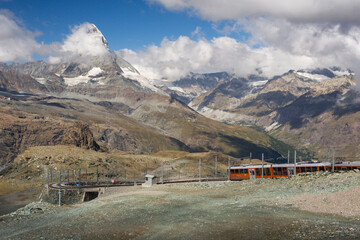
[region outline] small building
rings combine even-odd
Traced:
[[[143,187],[150,187],[157,183],[156,176],[148,174],[145,177],[145,183],[142,184]]]

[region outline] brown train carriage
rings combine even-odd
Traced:
[[[264,165],[264,169],[262,174],[262,165],[257,165],[235,166],[230,168],[230,180],[239,180],[261,178],[270,178],[287,177],[291,176],[295,174],[310,172],[327,171],[331,171],[331,163],[300,163],[296,164],[296,172],[293,164],[280,164]]]

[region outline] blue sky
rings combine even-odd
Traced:
[[[126,48],[135,50],[139,50],[151,44],[159,44],[165,36],[170,39],[176,39],[181,35],[191,36],[196,27],[200,27],[204,37],[209,38],[221,35],[213,29],[210,21],[201,19],[182,11],[168,11],[163,7],[158,4],[151,4],[141,0],[132,1],[130,0],[106,1],[94,0],[63,0],[59,1],[51,0],[47,1],[33,0],[13,0],[11,1],[0,1],[0,8],[4,8],[13,12],[25,28],[33,32],[39,31],[41,34],[35,38],[40,42],[49,44],[55,41],[61,42],[70,32],[70,28],[81,23],[86,22],[94,23],[108,40],[110,49],[115,50]]]

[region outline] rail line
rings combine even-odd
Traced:
[[[83,185],[77,186],[78,183],[73,182],[58,184],[60,183],[52,183],[47,185],[49,189],[66,190],[77,190],[81,189],[98,188],[120,187],[124,187],[135,186],[144,183],[144,181],[121,181],[117,183],[111,183],[103,182],[98,184],[92,185]],[[161,182],[157,182],[157,185],[168,184],[184,183],[199,182],[206,182],[221,181],[225,181],[229,179],[225,178],[204,178],[200,179],[195,179],[173,180],[164,181],[163,183]]]

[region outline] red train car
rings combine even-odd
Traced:
[[[234,166],[230,168],[230,180],[239,180],[261,178],[270,178],[287,177],[295,175],[295,174],[311,172],[328,171],[332,171],[332,164],[328,162],[324,162],[322,163],[297,163],[295,168],[294,164],[280,164],[264,165],[264,167],[261,165],[254,165]],[[351,170],[356,169],[360,169],[360,162],[342,162],[334,164],[334,170],[337,171]]]

